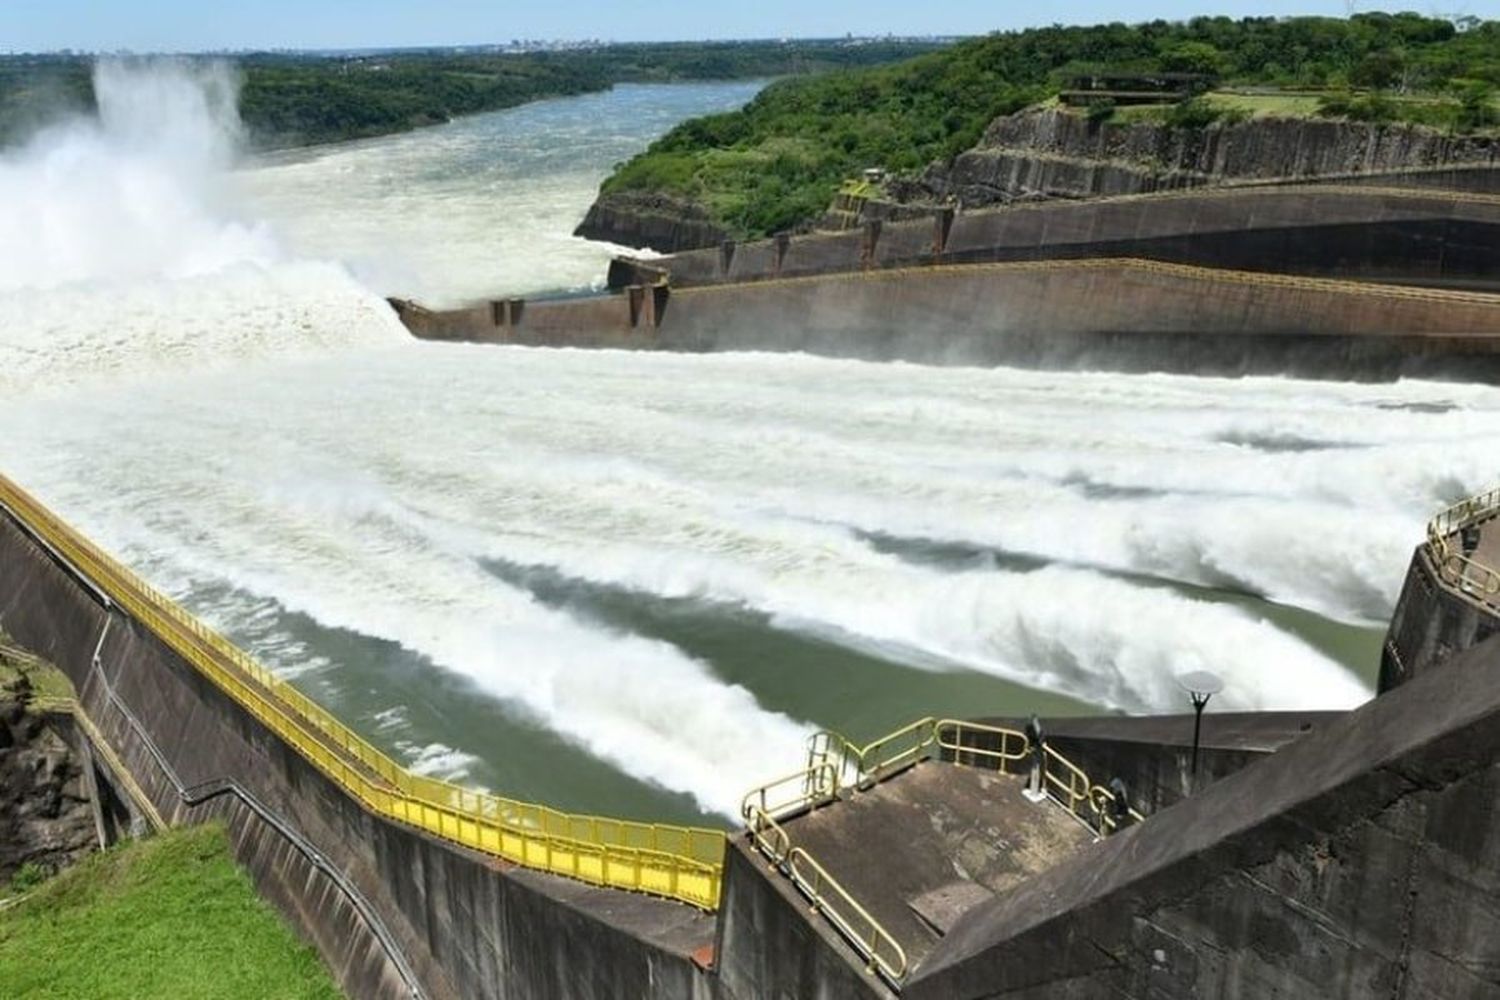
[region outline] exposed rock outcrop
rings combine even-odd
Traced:
[[[1368,175],[1467,164],[1500,165],[1500,139],[1456,136],[1413,125],[1381,125],[1318,119],[1264,118],[1198,129],[1174,128],[1154,123],[1092,122],[1082,115],[1051,109],[1030,111],[995,119],[976,148],[959,155],[951,164],[934,164],[923,177],[922,186],[930,197],[977,205],[1049,198],[1069,198],[1144,193],[1235,181],[1288,180]]]
[[[31,683],[23,673],[0,686],[0,894],[20,868],[29,862],[52,874],[72,864],[97,847],[96,832],[79,762],[74,750],[49,725],[44,716],[33,708]]]
[[[600,196],[595,202],[573,235],[589,239],[610,242],[630,247],[646,247],[665,253],[714,246],[728,238],[728,231],[713,222],[705,208],[692,202],[657,193],[641,192],[623,192]]]
[[[1161,123],[1092,121],[1083,115],[1059,109],[1033,109],[993,120],[979,144],[947,163],[935,163],[920,177],[892,178],[881,199],[852,199],[839,195],[816,227],[827,230],[850,229],[874,220],[892,221],[924,215],[937,205],[972,207],[1032,201],[1150,193],[1228,183],[1367,178],[1412,187],[1426,186],[1429,179],[1446,188],[1500,193],[1500,137],[1458,136],[1407,123],[1383,125],[1310,118],[1261,118],[1200,128],[1175,128]],[[678,198],[644,191],[600,196],[575,235],[670,253],[716,246],[730,236],[703,206]],[[1425,177],[1422,172],[1447,167],[1481,167],[1465,176]]]

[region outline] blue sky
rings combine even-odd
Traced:
[[[1343,14],[1346,0],[1133,0],[1079,0],[1066,4],[980,2],[976,0],[866,0],[834,3],[811,0],[754,0],[750,4],[712,0],[656,0],[643,4],[581,0],[518,4],[479,0],[243,0],[233,5],[199,0],[0,0],[0,53],[70,48],[90,50],[183,51],[271,47],[315,48],[487,43],[517,38],[637,40],[841,35],[846,34],[967,34],[1057,22],[1139,21],[1157,17],[1180,19],[1207,12],[1234,16],[1302,13]],[[1405,9],[1500,18],[1500,0],[1411,0],[1398,4],[1357,3],[1357,9]]]

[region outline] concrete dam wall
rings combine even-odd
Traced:
[[[1416,549],[1383,646],[1379,689],[1384,692],[1441,667],[1455,656],[1500,634],[1500,554],[1500,490],[1464,500],[1436,516],[1428,527],[1428,540]]]
[[[935,163],[918,177],[893,182],[891,200],[872,200],[854,209],[859,222],[905,216],[943,205],[969,210],[986,206],[1091,199],[1255,185],[1320,184],[1375,184],[1391,188],[1428,187],[1493,194],[1500,190],[1500,142],[1485,136],[1458,136],[1410,124],[1374,124],[1304,117],[1265,117],[1202,128],[1174,128],[1161,123],[1090,121],[1085,115],[1047,108],[996,118],[977,145],[945,163]],[[668,253],[715,248],[731,234],[701,204],[662,193],[625,191],[599,195],[575,235]]]
[[[1382,187],[1352,183],[1332,186],[1271,186],[1077,202],[1054,202],[957,213],[942,209],[921,220],[869,223],[861,230],[734,244],[635,262],[621,259],[611,271],[610,287],[649,284],[664,273],[674,288],[865,269],[976,262],[1127,257],[1201,266],[1482,290],[1500,291],[1500,197],[1461,191]],[[1456,183],[1452,172],[1412,175],[1444,184]]]
[[[1456,657],[1447,670],[1410,683],[1059,865],[961,917],[902,993],[911,998],[1201,997],[1490,998],[1500,989],[1500,937],[1494,926],[1494,892],[1500,881],[1499,824],[1491,806],[1500,795],[1500,691],[1491,680],[1500,659],[1500,644],[1492,641]]]
[[[1130,371],[1171,370],[1230,375],[1257,372],[1372,379],[1417,376],[1500,382],[1500,296],[1372,285],[1117,260],[1091,260],[877,270],[699,288],[635,287],[617,295],[547,302],[500,302],[440,313],[398,301],[398,314],[417,337],[481,342],[679,350],[793,350],[843,357],[945,364],[1110,368]]]

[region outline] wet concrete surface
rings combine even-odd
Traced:
[[[804,849],[893,935],[915,968],[941,936],[936,927],[950,926],[962,913],[1092,844],[1094,835],[1053,802],[1034,803],[1024,798],[1022,778],[927,760],[873,787],[784,823],[793,845]]]

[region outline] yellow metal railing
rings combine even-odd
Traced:
[[[880,191],[878,185],[864,178],[847,179],[842,182],[838,190],[839,194],[850,198],[867,199],[872,197]]]
[[[907,972],[908,962],[904,949],[873,915],[857,901],[809,854],[801,848],[792,848],[788,867],[789,875],[793,882],[812,902],[814,911],[823,913],[848,939],[856,943],[859,951],[867,958],[867,971],[877,971],[893,984],[899,984]]]
[[[1463,549],[1462,544],[1453,544],[1466,528],[1475,527],[1500,515],[1500,488],[1494,488],[1446,508],[1431,519],[1427,527],[1427,542],[1440,579],[1495,611],[1500,611],[1500,572],[1473,559]]]
[[[1009,764],[1023,762],[1030,754],[1030,742],[1025,733],[1011,729],[955,720],[945,720],[935,725],[935,740],[939,749],[954,755],[954,762],[968,766],[977,766],[979,762],[986,762],[1000,773],[1009,773]],[[995,749],[981,747],[973,742],[965,742],[964,736],[999,737],[999,747]]]
[[[87,540],[6,477],[0,476],[0,506],[68,561],[121,608],[371,811],[455,843],[529,867],[600,885],[655,894],[711,910],[717,907],[721,889],[725,835],[721,831],[571,814],[536,804],[500,797],[409,772],[310,699],[272,673]]]

